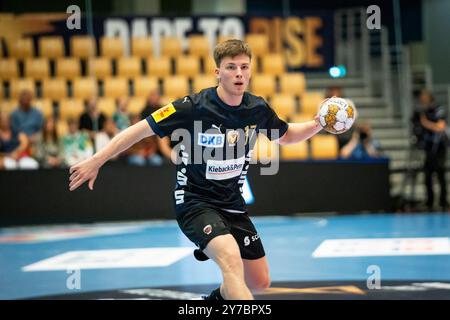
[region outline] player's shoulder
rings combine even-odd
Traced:
[[[252,106],[268,106],[268,104],[266,100],[263,97],[255,95],[249,92],[245,92],[244,96],[244,100],[247,105]]]
[[[244,102],[246,106],[247,109],[256,110],[259,112],[263,111],[270,112],[272,109],[270,105],[264,97],[258,96],[248,92],[247,91],[244,95]]]
[[[183,109],[192,107],[193,103],[192,101],[192,97],[189,95],[183,97],[173,101],[170,103],[176,108],[183,108]]]
[[[203,104],[210,99],[211,91],[214,88],[207,88],[195,93],[193,93],[185,96],[172,102],[175,106],[181,107],[185,107],[187,106],[191,107],[196,106]]]

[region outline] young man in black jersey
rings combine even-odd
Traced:
[[[266,289],[270,286],[269,268],[261,240],[253,224],[247,214],[241,191],[251,158],[252,149],[257,135],[261,133],[281,144],[295,143],[310,138],[322,129],[317,119],[302,123],[286,123],[280,120],[264,99],[246,92],[251,76],[251,51],[247,44],[239,40],[229,40],[215,46],[214,57],[217,66],[215,73],[219,83],[217,87],[209,88],[175,101],[155,112],[144,120],[119,133],[107,146],[92,157],[70,168],[70,191],[74,190],[87,181],[92,191],[100,167],[108,160],[143,138],[156,134],[161,137],[171,136],[172,140],[181,141],[174,149],[178,151],[177,172],[177,182],[174,194],[177,221],[184,234],[199,247],[194,253],[196,258],[200,260],[212,259],[220,267],[223,278],[223,284],[211,293],[208,299],[253,299],[253,292]]]

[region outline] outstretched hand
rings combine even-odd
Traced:
[[[88,181],[88,186],[90,190],[93,190],[95,180],[96,180],[101,164],[98,160],[92,157],[79,163],[71,167],[69,173],[70,173],[69,184],[69,190],[72,191],[76,189],[80,186],[85,182]]]

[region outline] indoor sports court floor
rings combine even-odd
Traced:
[[[417,214],[377,214],[301,217],[253,217],[263,241],[271,268],[272,286],[267,292],[257,295],[257,299],[450,299],[450,214],[421,213]],[[49,226],[0,229],[0,299],[46,298],[59,299],[195,299],[215,288],[221,280],[219,272],[211,261],[197,262],[192,255],[193,246],[180,231],[175,221],[147,221],[143,222],[109,223],[82,225]]]

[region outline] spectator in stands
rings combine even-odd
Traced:
[[[343,97],[343,91],[341,87],[339,86],[330,86],[329,88],[328,86],[325,96],[325,98],[330,98],[334,96],[339,97]]]
[[[126,96],[125,98],[118,99],[117,104],[117,109],[114,113],[112,117],[113,120],[118,130],[121,131],[130,126],[130,115],[128,109],[129,100]]]
[[[30,157],[29,150],[29,137],[23,132],[14,132],[10,125],[10,119],[6,112],[0,112],[0,169],[5,169],[9,170],[14,169],[37,169],[39,165],[37,161]]]
[[[156,165],[162,165],[163,161],[162,157],[158,153],[158,144],[156,136],[152,136],[144,139],[134,145],[128,150],[127,155],[127,160],[128,164],[137,166]],[[133,125],[141,120],[140,115],[133,115],[131,119],[131,124]]]
[[[142,111],[141,112],[141,119],[144,119],[148,117],[152,113],[157,110],[162,106],[161,103],[161,98],[158,91],[154,90],[148,95],[147,99],[146,104]]]
[[[97,102],[97,98],[91,98],[88,102],[86,106],[86,111],[80,116],[79,123],[79,129],[87,131],[92,141],[94,141],[95,137],[95,133],[100,131],[103,129],[106,118],[103,112],[98,109]]]
[[[26,89],[20,92],[19,97],[19,103],[18,107],[11,115],[10,122],[11,120],[11,129],[16,135],[20,132],[24,133],[28,136],[30,143],[34,143],[37,138],[37,136],[42,129],[43,125],[43,116],[41,111],[31,105],[33,96],[31,91]]]
[[[105,121],[104,127],[102,131],[98,132],[95,137],[95,149],[98,151],[102,149],[106,146],[106,145],[119,131],[115,123],[112,119],[108,118]]]
[[[437,104],[431,92],[427,90],[422,90],[419,96],[419,102],[418,106],[414,112],[412,120],[415,125],[415,133],[418,138],[418,146],[422,148],[425,152],[425,160],[424,165],[425,181],[427,193],[426,207],[432,212],[434,204],[433,177],[433,173],[436,172],[440,186],[440,195],[439,204],[442,210],[447,211],[449,206],[447,198],[447,186],[445,174],[446,155],[447,151],[448,139],[446,132],[447,127],[446,122],[447,116],[445,108]]]
[[[79,162],[88,158],[93,155],[94,151],[93,145],[88,133],[86,131],[82,131],[78,130],[78,122],[72,118],[68,118],[68,134],[62,137],[61,142],[61,149],[63,160],[65,165],[71,166]]]
[[[39,135],[34,148],[34,154],[35,158],[39,161],[40,166],[44,168],[56,168],[61,166],[62,162],[60,147],[60,143],[55,120],[53,117],[45,118],[43,132]]]
[[[372,133],[371,126],[367,123],[360,123],[355,125],[355,129],[349,142],[343,146],[340,152],[340,156],[345,159],[364,160],[373,158],[377,158],[382,156],[380,145],[378,141],[373,138]]]

